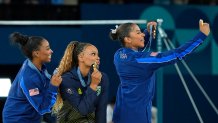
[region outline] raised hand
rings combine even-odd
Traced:
[[[60,75],[56,74],[54,74],[51,79],[51,84],[55,86],[59,86],[60,85],[62,81],[62,77]]]
[[[147,24],[147,30],[150,34],[150,26],[152,26],[152,36],[155,40],[156,34],[156,29],[157,23],[153,21],[149,22]]]
[[[93,66],[93,71],[91,75],[91,82],[90,87],[94,90],[96,91],[97,87],[101,81],[102,75],[100,71],[99,71],[97,66],[95,63]]]
[[[210,32],[210,28],[208,23],[204,23],[202,19],[200,19],[199,22],[199,30],[203,33],[208,36]]]

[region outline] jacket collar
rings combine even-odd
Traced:
[[[35,71],[41,76],[41,73],[40,72],[36,67],[31,61],[32,60],[28,59],[23,62],[31,68],[31,69]],[[51,76],[48,72],[46,67],[44,63],[42,66],[42,71],[49,80],[51,77]]]
[[[77,73],[77,66],[73,67],[70,71],[71,75],[72,73],[72,78],[79,80]]]

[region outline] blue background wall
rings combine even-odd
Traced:
[[[178,46],[193,37],[198,31],[198,20],[201,18],[210,23],[212,33],[206,41],[195,53],[186,58],[187,62],[216,106],[218,107],[217,89],[218,85],[218,59],[217,55],[218,49],[218,25],[214,22],[218,22],[218,8],[209,6],[154,6],[138,4],[124,5],[87,4],[83,4],[81,7],[81,20],[95,20],[140,19],[155,20],[158,18],[164,18],[163,27],[166,31],[170,39]],[[114,42],[109,39],[108,32],[116,26],[114,25],[83,25],[79,26],[0,26],[0,66],[20,66],[25,59],[17,48],[10,46],[8,39],[9,34],[15,31],[21,32],[28,35],[39,35],[45,37],[49,41],[54,53],[52,57],[52,62],[48,66],[50,73],[57,66],[64,52],[65,47],[70,41],[75,40],[86,42],[90,42],[98,47],[100,53],[101,61],[100,69],[108,74],[110,79],[110,99],[116,96],[117,86],[120,83],[113,64],[113,54],[120,46],[119,42]],[[182,123],[186,122],[193,123],[199,122],[197,117],[181,82],[177,74],[173,65],[163,68],[164,73],[163,80],[164,85],[163,98],[163,119],[164,123]],[[218,122],[218,117],[215,113],[185,70],[181,68],[184,74],[191,92],[192,93],[203,119],[207,123]],[[146,25],[140,25],[143,30]],[[11,73],[3,73],[5,76]],[[154,101],[154,105],[156,105],[156,98]],[[8,70],[0,70],[3,72]],[[179,66],[183,66],[180,63]]]

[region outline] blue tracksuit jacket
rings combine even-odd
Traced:
[[[114,56],[114,62],[116,69],[117,73],[119,76],[121,82],[118,88],[117,96],[116,101],[113,118],[114,123],[151,123],[151,115],[152,99],[154,94],[155,88],[155,70],[163,66],[171,64],[183,59],[186,55],[190,54],[193,50],[201,44],[206,37],[203,33],[199,32],[194,38],[178,48],[173,50],[160,53],[156,56],[150,56],[151,52],[136,52],[131,49],[127,48],[122,48],[117,51]]]
[[[75,67],[70,70],[72,71],[66,72],[66,73],[62,75],[62,82],[60,86],[60,92],[63,99],[63,101],[68,101],[72,107],[73,106],[81,115],[82,116],[86,116],[91,113],[94,112],[95,112],[95,123],[106,123],[106,112],[108,93],[108,88],[109,80],[106,74],[104,73],[102,73],[102,78],[100,83],[99,86],[101,86],[101,91],[99,95],[95,91],[90,88],[89,84],[84,87],[81,83],[77,73],[77,67]],[[74,122],[78,122],[76,121],[71,121]],[[85,79],[87,78],[82,78]]]
[[[41,117],[41,115],[46,114],[44,113],[50,112],[51,107],[52,107],[56,100],[57,90],[59,88],[50,84],[50,76],[47,71],[44,64],[41,71],[38,70],[28,58],[27,60],[25,60],[14,81],[13,82],[3,110],[3,122],[6,123],[40,123]]]

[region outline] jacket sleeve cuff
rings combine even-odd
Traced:
[[[51,84],[49,84],[49,90],[53,93],[57,93],[58,91],[58,87]]]
[[[93,94],[97,96],[97,92],[92,89],[93,88],[87,87],[87,94],[89,95],[93,95]]]
[[[200,32],[194,37],[194,40],[198,40],[199,38],[204,41],[207,37],[204,33]]]

